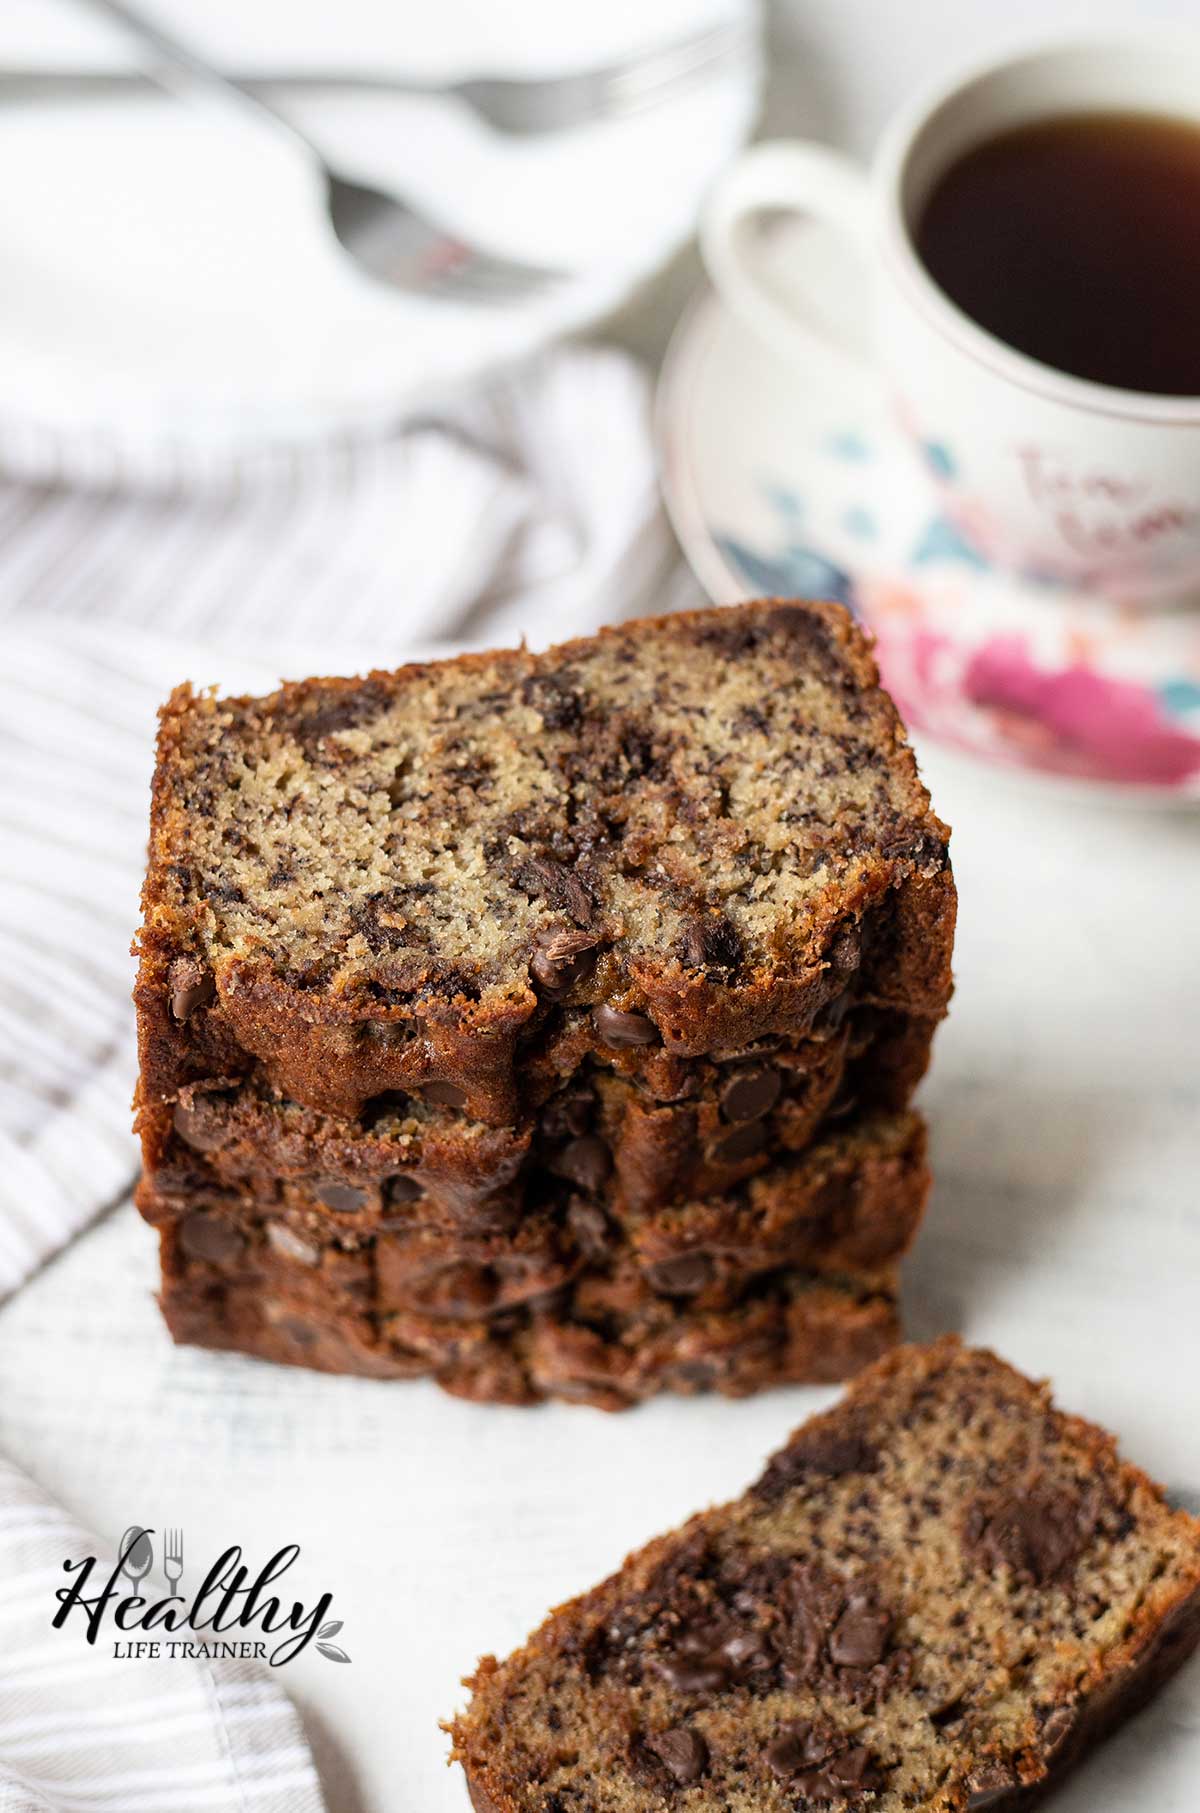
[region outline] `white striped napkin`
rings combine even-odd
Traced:
[[[325,1804],[300,1720],[276,1676],[253,1662],[141,1659],[121,1670],[102,1639],[92,1648],[79,1630],[51,1628],[55,1589],[66,1582],[62,1561],[94,1555],[110,1569],[116,1557],[87,1534],[22,1473],[0,1458],[0,1813],[161,1813],[168,1807],[193,1813],[319,1813]]]
[[[0,1297],[10,1292],[94,1215],[125,1193],[136,1171],[128,1108],[134,1077],[129,948],[143,863],[155,708],[178,680],[261,691],[284,676],[394,664],[431,643],[548,642],[640,610],[669,608],[689,594],[659,504],[650,439],[648,386],[642,372],[620,353],[576,348],[547,355],[534,367],[379,445],[334,449],[267,486],[194,496],[120,495],[17,486],[0,487]]]

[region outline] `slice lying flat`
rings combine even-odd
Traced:
[[[990,1354],[947,1341],[899,1350],[863,1375],[836,1409],[803,1425],[742,1500],[705,1513],[631,1557],[612,1579],[557,1611],[509,1660],[480,1662],[469,1708],[450,1728],[478,1813],[786,1813],[847,1806],[859,1813],[962,1813],[1026,1807],[1186,1658],[1200,1638],[1200,1522],[1168,1508],[1158,1487],[1118,1457],[1111,1436],[1052,1407],[1047,1386],[1029,1381]]]

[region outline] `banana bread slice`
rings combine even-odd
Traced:
[[[174,1103],[161,1104],[140,1116],[145,1159],[142,1194],[145,1203],[183,1201],[215,1187],[247,1191],[260,1199],[298,1202],[342,1222],[408,1212],[418,1203],[423,1214],[451,1224],[508,1225],[521,1213],[519,1178],[532,1150],[534,1127],[494,1128],[407,1096],[379,1098],[355,1121],[327,1115],[281,1097],[258,1076],[210,1079],[182,1087]]]
[[[1200,1636],[1200,1523],[1165,1506],[1161,1489],[1119,1458],[1111,1436],[1052,1408],[1048,1387],[1028,1381],[992,1355],[946,1341],[897,1351],[861,1377],[838,1407],[801,1427],[741,1501],[705,1513],[631,1557],[609,1581],[559,1610],[505,1663],[485,1657],[473,1678],[471,1707],[449,1727],[479,1813],[791,1813],[825,1806],[883,1813],[973,1813],[1026,1807],[1187,1657]]]
[[[207,1078],[245,1075],[256,1060],[281,1092],[308,1106],[351,1117],[380,1094],[408,1093],[502,1127],[522,1120],[523,1050],[549,1041],[567,1014],[586,1017],[597,1046],[689,1057],[778,1036],[795,1043],[852,1002],[937,1019],[948,1002],[955,898],[946,841],[863,636],[840,606],[773,601],[634,622],[538,655],[520,650],[415,666],[354,680],[305,680],[259,700],[176,691],[161,716],[137,987],[142,1108],[174,1101],[182,1088]]]
[[[163,1313],[176,1340],[324,1371],[393,1379],[431,1377],[446,1391],[475,1400],[526,1406],[552,1397],[616,1412],[661,1392],[739,1396],[786,1383],[839,1382],[894,1346],[899,1334],[895,1272],[819,1276],[791,1269],[757,1278],[723,1307],[706,1307],[658,1293],[628,1267],[583,1277],[549,1302],[516,1308],[508,1315],[471,1320],[406,1310],[378,1317],[325,1289],[266,1292],[255,1280],[205,1282],[173,1265],[168,1237],[164,1250]]]
[[[620,1220],[614,1209],[564,1190],[527,1206],[513,1227],[471,1234],[428,1221],[416,1203],[374,1217],[364,1210],[300,1209],[213,1185],[182,1198],[156,1197],[148,1179],[139,1186],[138,1207],[159,1228],[163,1273],[168,1291],[214,1296],[227,1289],[255,1292],[264,1303],[303,1302],[329,1317],[348,1317],[367,1334],[398,1314],[481,1323],[527,1307],[552,1307],[570,1286],[574,1306],[588,1305],[593,1316],[623,1315],[629,1291],[643,1308],[655,1301],[700,1311],[730,1308],[757,1289],[762,1279],[792,1269],[831,1277],[880,1274],[895,1265],[916,1234],[928,1189],[924,1124],[913,1112],[865,1124],[757,1177],[736,1193]]]
[[[146,1164],[145,1202],[189,1195],[217,1184],[336,1213],[378,1215],[418,1202],[423,1216],[466,1226],[504,1226],[520,1214],[524,1195],[542,1172],[632,1212],[727,1191],[851,1121],[880,1119],[876,1109],[908,1098],[893,1068],[881,1080],[844,1028],[835,1037],[755,1054],[731,1064],[686,1059],[671,1102],[655,1098],[644,1084],[600,1066],[587,1065],[518,1128],[495,1129],[409,1096],[380,1097],[355,1121],[324,1114],[283,1099],[258,1077],[206,1079],[183,1087],[175,1101],[142,1107],[140,1121]]]
[[[831,1130],[800,1155],[785,1155],[733,1190],[646,1211],[630,1204],[607,1180],[579,1171],[574,1180],[545,1171],[531,1173],[507,1194],[479,1199],[468,1213],[459,1199],[420,1186],[420,1170],[398,1168],[393,1154],[370,1145],[353,1168],[227,1176],[203,1158],[141,1178],[134,1197],[142,1215],[154,1225],[183,1229],[183,1252],[196,1266],[214,1266],[222,1275],[260,1268],[261,1256],[317,1267],[326,1253],[361,1255],[367,1297],[384,1301],[394,1280],[420,1274],[449,1301],[458,1280],[470,1315],[489,1291],[506,1302],[515,1290],[537,1295],[542,1267],[606,1266],[629,1255],[651,1275],[674,1280],[667,1293],[685,1295],[701,1286],[707,1268],[732,1261],[745,1272],[799,1264],[818,1271],[868,1268],[893,1263],[909,1248],[921,1220],[929,1185],[924,1122],[911,1110],[899,1115],[862,1117]]]

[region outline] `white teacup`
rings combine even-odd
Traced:
[[[1031,119],[1085,111],[1138,110],[1200,120],[1200,36],[1162,33],[1041,46],[961,72],[906,109],[888,130],[869,176],[840,154],[813,143],[768,143],[752,148],[716,186],[701,232],[708,271],[725,299],[786,359],[811,365],[815,353],[837,383],[887,395],[943,491],[947,511],[986,557],[1043,579],[1092,586],[1126,602],[1161,601],[1200,596],[1200,398],[1159,396],[1114,389],[1062,373],[1013,349],[962,313],[928,274],[913,245],[914,226],[937,178],[972,145]],[[793,211],[835,230],[851,242],[871,304],[869,332],[854,330],[864,311],[835,296],[812,296],[810,307],[784,299],[755,259],[747,224],[757,213]]]

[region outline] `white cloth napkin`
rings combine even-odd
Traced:
[[[9,484],[0,494],[0,1297],[12,1290],[93,1216],[123,1195],[137,1170],[128,1114],[133,1075],[130,944],[143,865],[155,708],[179,679],[262,691],[284,676],[394,664],[430,644],[548,643],[640,611],[667,609],[691,596],[659,504],[650,438],[648,383],[637,367],[619,352],[576,349],[547,354],[532,368],[381,444],[339,451],[271,484],[196,497],[108,495]]]
[[[320,1813],[325,1804],[300,1720],[283,1689],[281,1674],[252,1661],[149,1658],[114,1665],[111,1628],[90,1647],[80,1621],[52,1629],[56,1588],[70,1584],[62,1562],[96,1556],[106,1579],[116,1558],[16,1468],[0,1459],[0,1813],[161,1813],[167,1808],[194,1813]]]

